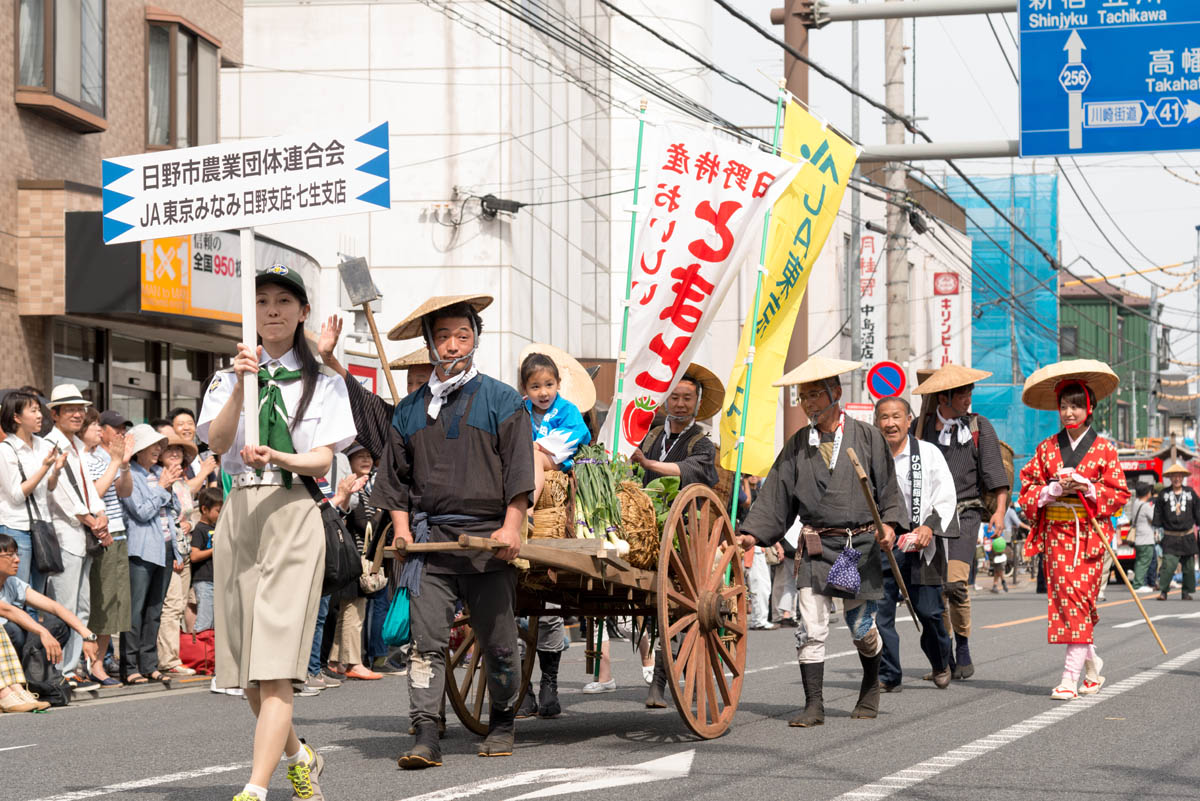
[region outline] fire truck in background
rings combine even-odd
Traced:
[[[1133,452],[1126,452],[1119,451],[1120,465],[1130,492],[1130,501],[1120,518],[1118,530],[1120,541],[1115,549],[1121,566],[1131,573],[1135,559],[1134,538],[1130,528],[1129,511],[1136,496],[1136,487],[1140,484],[1149,484],[1156,487],[1162,485],[1164,464],[1162,459],[1156,455]]]

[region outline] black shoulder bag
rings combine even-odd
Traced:
[[[310,495],[319,508],[325,533],[326,544],[325,555],[325,565],[322,586],[322,595],[330,595],[342,589],[362,576],[362,561],[354,539],[346,527],[339,511],[330,505],[312,477],[300,476]]]
[[[58,575],[65,571],[60,543],[52,523],[42,518],[32,492],[25,497],[26,506],[29,517],[29,528],[34,566],[41,575]],[[15,446],[9,442],[14,454],[22,484],[28,481]]]
[[[85,551],[87,555],[94,557],[98,556],[106,551],[106,547],[89,527],[83,526],[85,537]],[[67,478],[80,502],[86,505],[86,501],[75,478],[73,472],[68,468],[66,474]]]

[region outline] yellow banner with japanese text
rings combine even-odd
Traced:
[[[772,209],[760,301],[744,325],[720,423],[721,466],[734,471],[743,414],[747,414],[742,468],[745,475],[766,476],[776,456],[775,430],[779,390],[771,385],[782,375],[798,311],[814,265],[832,227],[857,157],[857,148],[831,130],[794,101],[787,108],[781,146],[785,159],[806,162]],[[752,385],[746,388],[747,368],[746,361],[752,341],[755,347]]]

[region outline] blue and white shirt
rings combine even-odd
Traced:
[[[545,450],[562,470],[569,470],[573,465],[573,458],[578,448],[590,441],[591,435],[580,411],[576,405],[559,394],[544,415],[538,421],[532,401],[525,399],[525,406],[531,417],[532,432],[535,445]]]
[[[108,522],[108,530],[114,541],[127,539],[124,534],[125,525],[123,512],[116,488],[119,473],[102,497]],[[89,452],[85,451],[82,458],[85,470],[94,483],[107,471],[111,462],[111,456],[102,446],[98,446]]]

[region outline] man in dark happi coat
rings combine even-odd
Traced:
[[[999,439],[991,423],[983,416],[970,412],[974,384],[993,375],[988,372],[947,363],[919,385],[913,393],[927,397],[925,409],[915,431],[917,438],[938,445],[955,479],[958,502],[957,513],[960,536],[949,543],[946,581],[944,592],[951,627],[954,633],[955,647],[951,670],[954,679],[967,679],[975,673],[968,644],[971,631],[970,568],[975,558],[980,527],[986,520],[996,531],[1003,531],[1011,486],[1003,461]],[[996,510],[989,511],[983,499],[990,492],[996,499]]]
[[[668,416],[665,425],[652,427],[630,460],[645,469],[644,484],[662,476],[679,476],[681,489],[697,483],[714,488],[718,481],[716,466],[717,451],[707,433],[696,421],[709,419],[723,407],[724,386],[714,373],[700,365],[691,364],[667,399]],[[653,677],[645,703],[646,708],[666,708],[667,675],[662,654],[656,651]]]
[[[1200,497],[1183,483],[1190,475],[1190,470],[1176,461],[1164,473],[1171,486],[1160,493],[1154,504],[1153,526],[1163,530],[1162,545],[1163,556],[1159,577],[1160,592],[1156,599],[1166,601],[1176,567],[1181,567],[1182,575],[1181,600],[1191,600],[1196,588],[1194,562],[1200,550],[1197,545],[1196,528],[1200,521]]]
[[[491,703],[488,735],[478,748],[480,756],[507,756],[513,752],[515,707],[521,675],[514,610],[516,571],[509,563],[520,550],[520,532],[534,485],[533,449],[528,416],[520,396],[511,387],[478,372],[473,362],[481,329],[479,312],[493,300],[486,295],[430,299],[390,332],[390,339],[425,337],[435,369],[427,384],[401,401],[394,413],[387,450],[372,497],[373,506],[390,510],[397,542],[454,542],[462,534],[492,538],[504,546],[496,551],[471,551],[410,556],[401,571],[400,586],[409,590],[412,643],[409,676],[410,708],[417,741],[397,762],[406,770],[441,765],[437,722],[446,676],[445,651],[458,600],[470,607],[472,629],[487,661],[487,680]]]
[[[842,598],[845,620],[864,669],[859,699],[852,713],[853,718],[877,717],[882,643],[874,621],[882,595],[881,548],[893,547],[896,527],[908,520],[897,484],[892,456],[879,430],[845,415],[839,404],[843,390],[837,377],[860,367],[859,363],[813,357],[776,382],[776,386],[799,385],[801,402],[811,423],[789,439],[774,462],[749,513],[739,527],[741,547],[770,546],[781,540],[797,517],[803,524],[796,559],[798,602],[801,624],[796,633],[806,708],[788,722],[791,727],[811,727],[824,723],[823,684],[825,647],[830,625],[830,599]],[[883,531],[877,531],[847,450],[853,448],[867,474],[883,524]],[[843,565],[852,560],[848,548],[857,553],[858,589],[853,589]]]
[[[666,400],[668,415],[665,425],[652,427],[630,459],[645,470],[645,484],[661,476],[679,476],[681,490],[690,484],[699,483],[712,487],[718,483],[716,467],[716,448],[706,432],[696,421],[708,419],[720,411],[723,403],[724,391],[722,383],[711,371],[697,364],[691,364]]]

